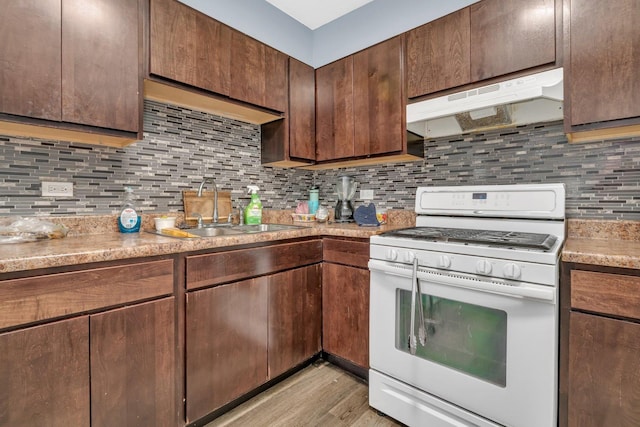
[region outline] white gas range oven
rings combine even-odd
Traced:
[[[476,426],[547,427],[557,425],[558,314],[559,254],[565,238],[565,191],[563,183],[534,185],[465,186],[455,187],[419,187],[416,196],[417,227],[384,233],[371,238],[369,405],[410,426],[446,427]]]

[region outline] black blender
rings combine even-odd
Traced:
[[[354,210],[351,200],[355,195],[357,184],[354,177],[350,176],[340,176],[336,185],[336,191],[338,199],[335,209],[334,217],[336,222],[354,222],[353,214]]]

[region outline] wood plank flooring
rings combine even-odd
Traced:
[[[260,426],[279,427],[326,426],[337,427],[382,427],[403,425],[388,417],[382,416],[368,406],[368,386],[349,374],[325,361],[319,361],[313,364],[206,425],[206,427]]]

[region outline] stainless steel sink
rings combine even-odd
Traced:
[[[240,225],[231,227],[234,230],[238,230],[243,233],[251,233],[270,232],[297,229],[304,228],[302,227],[293,225],[273,224],[260,224],[258,225]]]
[[[261,224],[257,225],[216,226],[207,226],[200,228],[188,228],[182,230],[201,237],[208,237],[223,236],[258,233],[282,231],[286,230],[299,229],[303,227],[293,225],[273,224]]]
[[[202,237],[209,237],[222,236],[243,234],[241,231],[233,229],[232,227],[205,227],[203,228],[192,228],[183,230],[193,234]]]

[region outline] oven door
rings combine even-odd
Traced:
[[[488,426],[499,425],[523,427],[555,426],[557,417],[557,288],[530,284],[502,284],[484,280],[477,276],[420,268],[414,273],[412,266],[375,260],[370,260],[370,405],[409,425],[460,426]],[[426,341],[424,345],[414,338],[415,350],[410,349],[411,338],[419,335],[419,303],[423,310]],[[417,297],[416,288],[422,291]]]

